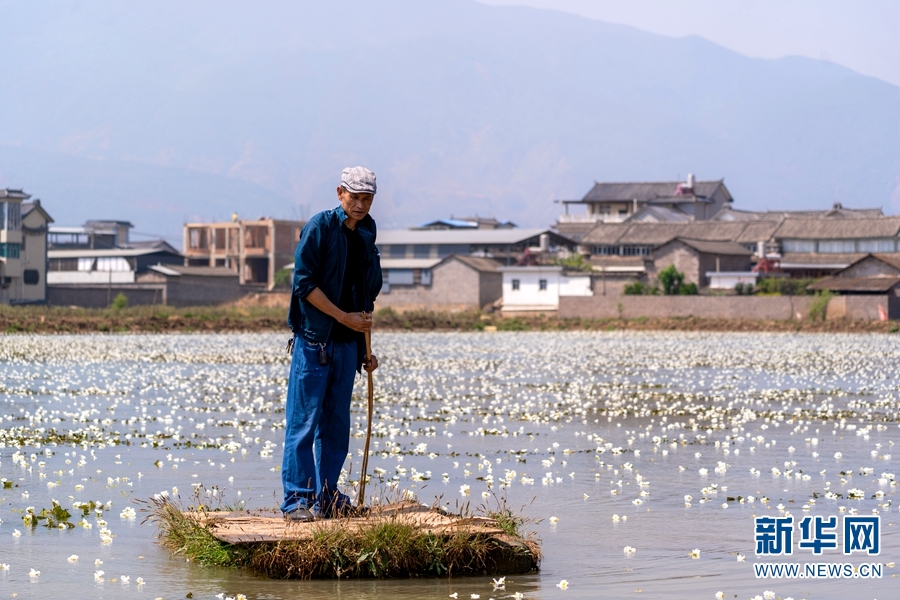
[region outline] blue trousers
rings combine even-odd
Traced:
[[[319,363],[320,346],[306,341],[301,337],[295,336],[289,376],[286,409],[286,426],[282,472],[284,495],[282,510],[285,514],[301,506],[313,510],[317,501],[338,493],[337,482],[349,448],[351,396],[356,372],[357,351],[356,342],[328,342],[324,348],[329,358],[327,366]]]

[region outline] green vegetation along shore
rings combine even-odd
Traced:
[[[100,309],[35,306],[0,306],[0,333],[31,333],[218,332],[245,332],[286,331],[286,310],[279,306],[224,306],[175,308],[164,306],[146,306]],[[382,309],[375,313],[375,328],[383,330],[408,331],[584,331],[649,330],[696,331],[780,331],[874,333],[896,333],[900,324],[893,321],[810,320],[792,321],[730,319],[706,319],[694,317],[654,318],[561,319],[553,316],[539,315],[531,317],[502,317],[477,311],[458,312],[408,311],[404,312]]]

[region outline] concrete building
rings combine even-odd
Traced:
[[[32,202],[28,202],[31,196],[21,190],[4,189],[0,191],[0,304],[14,304],[45,303],[47,298],[47,227],[53,220],[37,199]]]
[[[263,218],[256,220],[237,220],[221,223],[197,223],[185,224],[183,229],[185,266],[223,267],[236,272],[240,285],[255,286],[271,290],[275,284],[275,273],[285,265],[293,263],[295,249],[305,222]]]
[[[440,310],[445,311],[476,310],[488,307],[501,298],[502,292],[502,276],[499,270],[500,263],[492,259],[462,255],[452,255],[442,258],[412,259],[381,259],[384,284],[376,302],[376,308],[390,307],[401,310]]]

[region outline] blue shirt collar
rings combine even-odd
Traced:
[[[339,204],[334,210],[341,224],[343,224],[348,217],[342,206]],[[357,229],[362,224],[367,230],[370,228],[368,224],[371,220],[371,215],[366,215],[357,225]]]

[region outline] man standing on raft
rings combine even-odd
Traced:
[[[286,406],[286,426],[282,472],[284,495],[282,511],[288,519],[298,522],[356,514],[348,496],[339,492],[337,482],[349,448],[351,394],[356,373],[363,367],[370,372],[378,367],[377,357],[366,360],[365,333],[371,330],[374,300],[382,286],[380,258],[375,246],[376,224],[369,214],[376,190],[376,180],[373,172],[363,167],[344,168],[337,192],[340,205],[315,215],[303,228],[296,251],[288,324],[294,334]]]

